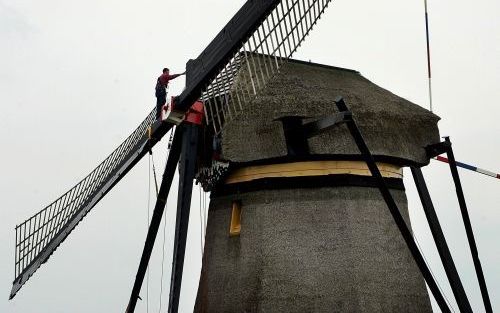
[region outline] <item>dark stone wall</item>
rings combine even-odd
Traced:
[[[424,281],[409,252],[378,190],[374,188],[360,187],[333,187],[313,189],[294,189],[275,191],[266,190],[211,199],[202,272],[195,312],[399,312],[432,312]],[[241,236],[229,237],[232,200],[242,200]],[[393,190],[393,194],[408,224],[409,222],[405,192]]]

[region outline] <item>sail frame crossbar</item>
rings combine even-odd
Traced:
[[[139,126],[107,157],[91,172],[77,184],[57,199],[19,225],[15,227],[16,240],[15,251],[14,282],[10,297],[14,297],[16,293],[42,263],[46,261],[57,247],[85,215],[105,194],[124,173],[124,166],[131,162],[131,155],[139,153],[140,149],[147,141],[147,130],[155,121],[156,109],[151,111]],[[73,224],[73,228],[67,229],[69,224]],[[86,208],[86,212],[81,211]]]
[[[200,99],[205,103],[206,123],[212,126],[216,134],[221,131],[225,123],[237,116],[243,109],[248,102],[252,101],[274,76],[299,47],[325,11],[331,0],[282,0],[271,12],[254,32],[247,39],[220,72],[204,89]]]

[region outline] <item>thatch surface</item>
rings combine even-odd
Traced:
[[[334,99],[338,96],[342,96],[351,110],[373,154],[381,156],[389,156],[406,160],[410,164],[414,162],[424,164],[428,162],[423,148],[427,145],[439,142],[439,132],[437,127],[438,117],[427,110],[400,97],[378,86],[354,71],[302,62],[289,61],[252,102],[246,103],[241,113],[234,119],[226,123],[223,129],[223,158],[235,162],[245,162],[285,156],[287,151],[281,123],[275,120],[281,117],[292,116],[320,117],[336,113]],[[340,126],[309,140],[311,154],[345,154],[350,155],[359,153],[345,127]],[[241,90],[249,81],[244,65],[234,88]]]
[[[195,312],[364,312],[368,313],[385,312],[432,312],[424,281],[392,218],[377,188],[365,187],[334,187],[313,189],[267,190],[211,199],[202,272]],[[230,237],[231,203],[235,199],[242,200],[241,233],[236,237]],[[409,225],[406,196],[403,191],[392,190],[393,195],[404,217]]]
[[[299,186],[293,189],[263,190],[225,196],[213,195],[210,204],[202,272],[195,312],[432,312],[424,281],[378,189],[370,187],[343,186],[339,187],[307,188]],[[222,131],[222,158],[234,162],[249,162],[287,156],[287,151],[282,126],[276,119],[287,116],[323,117],[337,112],[333,100],[342,95],[352,112],[373,154],[393,158],[403,165],[428,162],[424,147],[440,140],[437,125],[439,118],[428,111],[372,83],[355,71],[291,61],[268,84],[253,101],[247,102],[240,113],[234,119],[227,122]],[[345,125],[335,128],[309,140],[311,158],[360,155]],[[230,237],[231,203],[234,199],[242,202],[241,233],[236,237]],[[409,226],[407,203],[404,191],[392,190],[393,195],[406,221]],[[250,82],[247,70],[243,66],[234,84],[235,90],[245,90]]]

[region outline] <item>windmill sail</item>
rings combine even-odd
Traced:
[[[195,100],[202,99],[207,123],[213,125],[215,133],[220,132],[224,122],[240,112],[245,101],[250,101],[262,90],[277,71],[282,63],[295,52],[325,10],[331,0],[248,0],[197,58],[188,62],[186,69],[187,77],[185,90],[174,100],[174,109],[184,112],[192,105]],[[169,299],[169,312],[177,312],[180,294],[187,228],[176,228],[174,243],[174,259],[172,267],[171,287]],[[150,227],[141,260],[127,310],[127,312],[134,312],[156,234],[157,228]],[[183,194],[182,199],[187,200],[178,203],[176,225],[187,225],[189,214],[181,214],[189,209],[190,195]],[[240,74],[245,64],[247,71],[244,79]],[[190,181],[185,181],[179,185],[191,185]],[[248,91],[238,92],[236,86]],[[251,83],[252,89],[248,89]]]
[[[229,120],[239,112],[244,103],[252,100],[273,76],[287,59],[292,56],[321,16],[331,0],[248,0],[236,14],[198,57],[187,64],[187,82],[186,87],[180,96],[176,98],[175,105],[177,110],[184,112],[197,100],[201,98],[205,104],[206,122],[214,127],[216,133],[220,131],[225,121]],[[155,144],[172,126],[168,123],[154,123],[155,112],[151,112],[135,131],[92,172],[65,194],[21,224],[16,226],[15,277],[10,297],[12,298],[33,273],[46,261],[59,245],[94,206],[147,152],[149,147]],[[153,124],[153,139],[148,139],[146,129]],[[242,66],[246,67],[246,71],[241,71]]]
[[[15,254],[15,278],[10,296],[12,299],[22,286],[39,267],[48,259],[61,243],[84,217],[147,152],[150,146],[158,141],[148,140],[147,128],[151,126],[155,120],[156,110],[153,110],[125,141],[121,144],[89,174],[72,188],[53,202],[15,228],[16,237]],[[163,123],[162,128],[157,128],[156,133],[166,133],[170,127],[168,123]]]
[[[300,46],[326,9],[331,0],[284,0],[268,15],[257,29],[243,44],[220,73],[205,90],[201,96],[206,108],[206,122],[211,125],[216,133],[220,132],[224,124],[238,115],[246,103],[253,100],[260,90],[265,87],[279,69],[294,53]]]

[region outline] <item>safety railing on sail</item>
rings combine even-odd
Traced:
[[[225,123],[237,116],[243,109],[246,103],[253,100],[258,93],[277,72],[286,60],[292,56],[317,22],[332,0],[283,0],[271,13],[248,39],[220,73],[205,89],[201,97],[205,105],[206,122],[213,127],[215,133],[219,133]]]
[[[115,169],[119,168],[121,164],[140,142],[149,126],[154,122],[155,118],[156,110],[152,110],[146,118],[120,146],[116,149],[88,175],[66,193],[30,218],[15,228],[16,237],[15,256],[15,275],[16,279],[21,275],[26,268],[33,262],[40,253],[63,228],[72,218],[76,216],[80,209],[86,205],[109,179],[113,174]]]

